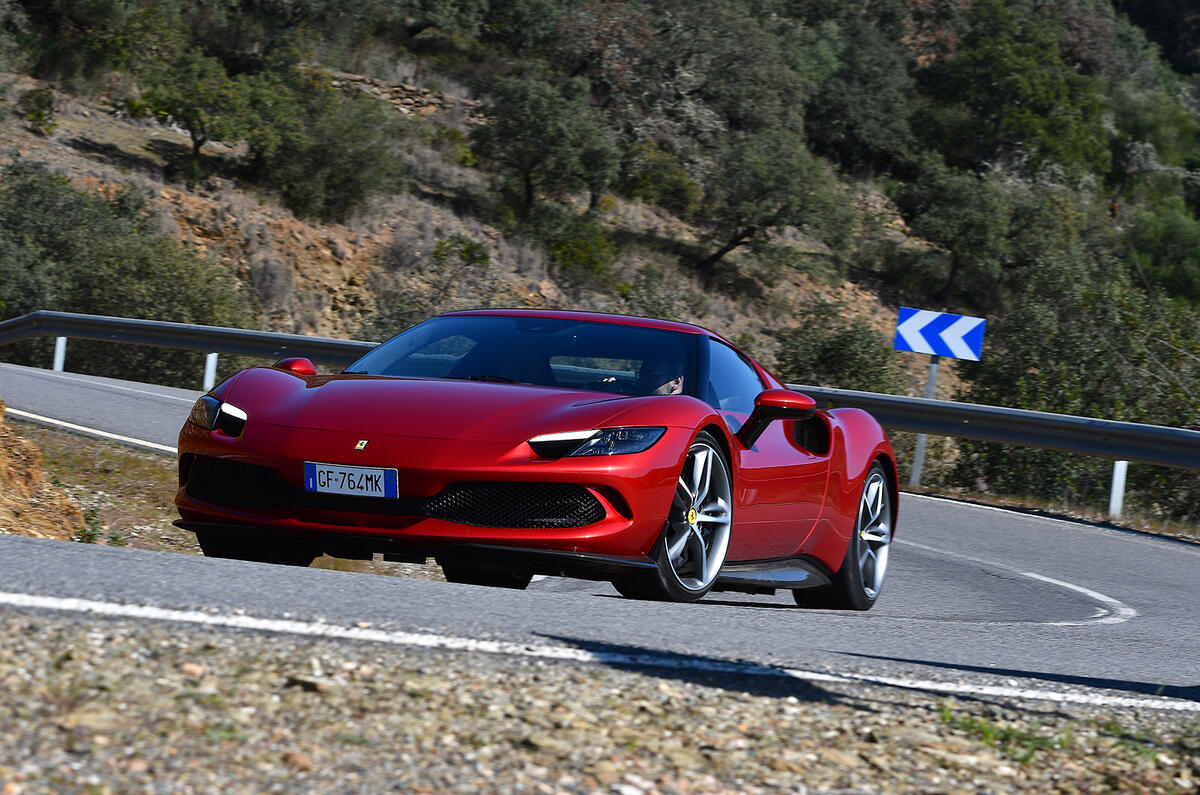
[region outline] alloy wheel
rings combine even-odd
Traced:
[[[892,515],[889,489],[883,473],[876,469],[872,471],[864,487],[860,503],[857,525],[858,542],[857,561],[863,590],[868,598],[875,599],[882,588],[885,577],[892,534]]]
[[[706,591],[715,580],[725,559],[730,537],[732,514],[731,478],[728,469],[719,451],[705,440],[698,439],[690,447],[678,481],[664,542],[666,561],[682,587],[690,591]]]

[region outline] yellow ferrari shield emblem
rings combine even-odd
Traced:
[[[691,509],[687,516],[688,523],[693,525],[697,522],[698,515],[695,509]]]
[[[368,440],[359,440],[355,446],[355,451],[361,451],[365,449],[368,443]]]

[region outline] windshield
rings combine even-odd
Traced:
[[[351,365],[345,372],[385,376],[443,378],[519,383],[641,396],[659,394],[695,394],[698,335],[610,323],[533,317],[459,316],[433,318],[388,340]]]

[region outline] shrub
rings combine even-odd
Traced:
[[[29,124],[29,128],[34,132],[43,136],[50,136],[58,126],[55,120],[55,110],[53,90],[49,86],[26,90],[18,98],[17,109]]]
[[[635,145],[626,152],[624,174],[620,188],[626,195],[657,205],[685,219],[693,215],[698,208],[702,192],[700,187],[676,157],[650,142],[642,142]]]
[[[896,393],[902,387],[902,375],[894,353],[886,339],[861,318],[846,318],[842,307],[835,303],[813,303],[805,314],[806,325],[780,332],[777,336],[779,340],[777,374],[783,381],[883,393]]]
[[[401,167],[392,147],[395,117],[379,100],[356,94],[342,94],[331,87],[323,75],[297,65],[283,66],[240,79],[249,107],[248,174],[277,191],[286,206],[298,215],[330,221],[342,221],[376,194],[401,186]]]
[[[0,297],[6,317],[46,309],[229,326],[244,325],[246,316],[237,283],[221,268],[192,254],[175,240],[154,230],[154,220],[143,198],[125,190],[108,198],[73,189],[65,178],[51,173],[44,165],[19,160],[0,171]],[[203,353],[148,347],[81,341],[70,344],[70,364],[77,371],[148,381],[194,386],[202,369]],[[9,361],[45,365],[48,342],[7,347],[3,354]]]

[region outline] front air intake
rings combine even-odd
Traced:
[[[605,511],[598,499],[585,487],[571,484],[478,482],[451,484],[428,502],[426,511],[429,517],[480,527],[549,529],[581,527],[604,519]]]

